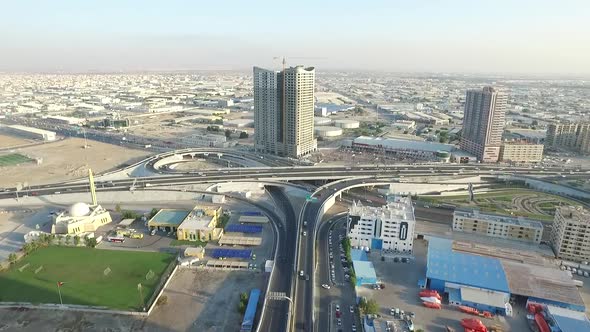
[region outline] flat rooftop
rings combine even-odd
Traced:
[[[504,271],[500,262],[496,259],[488,257],[464,253],[453,250],[453,241],[448,239],[436,238],[430,238],[429,242],[427,258],[427,278],[443,280],[464,285],[494,290],[507,293],[509,292],[508,283]]]
[[[564,219],[575,223],[582,224],[590,224],[590,210],[586,209],[581,206],[561,206],[557,208],[557,209]]]
[[[177,226],[181,224],[183,220],[187,217],[190,212],[185,210],[161,209],[149,222],[150,225],[157,224]]]
[[[501,223],[508,224],[516,226],[521,227],[533,228],[543,230],[543,224],[540,222],[535,220],[522,217],[512,217],[508,216],[489,213],[482,213],[476,209],[466,209],[456,209],[453,215],[468,218],[475,218],[491,222]]]

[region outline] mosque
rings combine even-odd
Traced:
[[[95,232],[99,227],[108,223],[113,222],[109,212],[97,203],[96,194],[92,171],[90,168],[88,174],[89,179],[92,203],[91,205],[81,202],[76,203],[69,207],[68,211],[63,211],[57,214],[53,218],[53,223],[51,231],[52,234],[68,234],[75,235],[90,232]]]

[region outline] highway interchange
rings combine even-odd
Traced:
[[[351,187],[408,181],[412,178],[491,176],[509,174],[543,178],[578,177],[588,177],[589,170],[584,169],[560,167],[533,168],[529,167],[510,167],[499,165],[467,164],[463,165],[449,164],[431,164],[427,165],[370,165],[352,167],[340,166],[328,166],[224,168],[181,173],[172,171],[169,175],[165,169],[154,169],[157,176],[106,181],[97,181],[97,191],[117,191],[128,190],[134,185],[144,190],[195,184],[211,184],[229,182],[261,182],[266,184],[269,193],[277,206],[285,215],[284,225],[273,211],[263,209],[264,213],[271,217],[278,236],[277,240],[275,269],[269,282],[268,291],[283,293],[293,301],[293,308],[289,309],[289,301],[265,300],[265,311],[259,324],[257,331],[283,331],[287,330],[310,331],[325,331],[330,320],[330,303],[325,302],[339,295],[336,290],[331,290],[325,299],[319,297],[321,286],[328,280],[326,243],[329,227],[322,224],[323,206],[337,194]],[[0,192],[0,198],[14,198],[18,195],[36,196],[75,192],[84,192],[88,190],[88,183],[82,180],[77,182],[50,184],[21,189],[18,194],[15,188],[7,188]],[[315,199],[306,201],[301,210],[296,211],[280,186],[282,181],[300,181],[305,180],[321,180],[324,184],[311,194]],[[303,271],[310,279],[298,278],[298,271]],[[152,165],[155,159],[151,158],[145,163]],[[344,299],[352,295],[342,294]],[[308,226],[303,227],[304,220]],[[341,309],[346,312],[347,306]]]

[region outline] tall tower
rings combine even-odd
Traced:
[[[91,194],[92,206],[96,206],[98,205],[96,195],[95,183],[94,182],[92,170],[89,167],[88,172],[88,174],[90,190]]]
[[[497,162],[499,158],[503,131],[505,123],[505,113],[507,102],[507,96],[496,89],[488,86],[480,90],[467,90],[463,122],[463,129],[460,148],[474,155],[482,162]]]
[[[253,69],[255,132],[255,150],[294,158],[298,158],[317,149],[317,140],[313,138],[314,124],[313,120],[314,109],[315,68],[311,67],[295,66],[277,72],[257,67]]]

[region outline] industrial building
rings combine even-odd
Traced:
[[[480,90],[468,90],[466,94],[466,98],[463,123],[463,132],[460,144],[461,149],[477,156],[478,160],[482,162],[497,162],[499,159],[503,133],[505,122],[505,111],[507,103],[507,96],[493,87],[488,86]]]
[[[45,120],[48,122],[65,125],[81,125],[85,123],[86,121],[85,119],[81,118],[70,117],[54,115],[50,115],[45,117]]]
[[[333,126],[317,126],[314,128],[314,132],[317,137],[334,137],[341,136],[343,132],[342,128],[337,127]]]
[[[581,206],[560,206],[556,208],[552,230],[550,237],[550,243],[557,257],[563,259],[577,262],[590,261],[590,211]]]
[[[56,133],[52,131],[18,125],[10,125],[6,126],[2,126],[0,127],[3,131],[25,137],[35,139],[46,141],[52,141],[56,140]]]
[[[541,222],[521,217],[514,217],[499,215],[488,213],[482,213],[474,209],[455,209],[453,216],[453,231],[459,231],[469,233],[474,233],[494,237],[534,243],[539,244],[543,233],[543,225]]]
[[[223,235],[223,229],[216,227],[221,216],[221,207],[215,208],[205,208],[195,207],[184,219],[177,228],[177,236],[178,240],[195,241],[206,241],[217,240]]]
[[[426,287],[447,294],[450,305],[466,305],[482,311],[511,316],[514,312],[510,301],[511,297],[517,297],[580,312],[585,312],[585,305],[570,273],[559,269],[545,258],[532,252],[521,251],[447,239],[432,237],[428,239]]]
[[[337,127],[344,129],[350,129],[359,128],[360,124],[359,121],[347,119],[338,119],[334,120],[334,126]]]
[[[540,144],[534,144],[523,142],[506,142],[502,144],[500,152],[500,161],[505,162],[514,162],[533,163],[537,163],[542,161],[543,155],[544,145]]]
[[[189,215],[190,211],[183,210],[167,209],[160,209],[148,222],[148,226],[150,230],[157,230],[167,232],[176,232],[178,228],[185,218]]]
[[[231,120],[224,120],[223,124],[225,127],[229,127],[240,128],[250,127],[254,124],[254,120],[252,119],[235,119]]]
[[[395,139],[376,137],[360,136],[347,143],[349,147],[359,150],[366,150],[384,153],[391,153],[401,157],[425,160],[448,161],[454,151],[460,152],[453,145],[440,143],[413,140]]]
[[[393,127],[399,130],[412,130],[416,128],[416,123],[415,121],[403,120],[398,120],[393,123],[392,124]]]
[[[365,247],[380,250],[393,250],[406,253],[412,253],[413,247],[415,223],[414,210],[410,197],[404,197],[396,196],[383,207],[376,207],[364,206],[359,202],[353,202],[348,214],[347,233],[352,246]]]
[[[311,67],[296,66],[288,68],[278,72],[255,67],[253,71],[254,81],[254,106],[255,150],[295,158],[311,153],[317,149],[317,141],[314,137],[314,107],[315,69]]]
[[[366,252],[362,250],[356,249],[351,249],[351,259],[352,261],[356,279],[356,283],[355,286],[369,285],[373,285],[377,283],[377,278],[375,270],[373,265],[368,259]]]
[[[98,204],[92,172],[89,168],[88,172],[92,204],[91,205],[81,202],[73,204],[67,211],[63,211],[53,216],[53,223],[51,229],[51,234],[68,234],[75,235],[88,232],[94,232],[101,226],[112,222],[112,219],[108,211]]]

